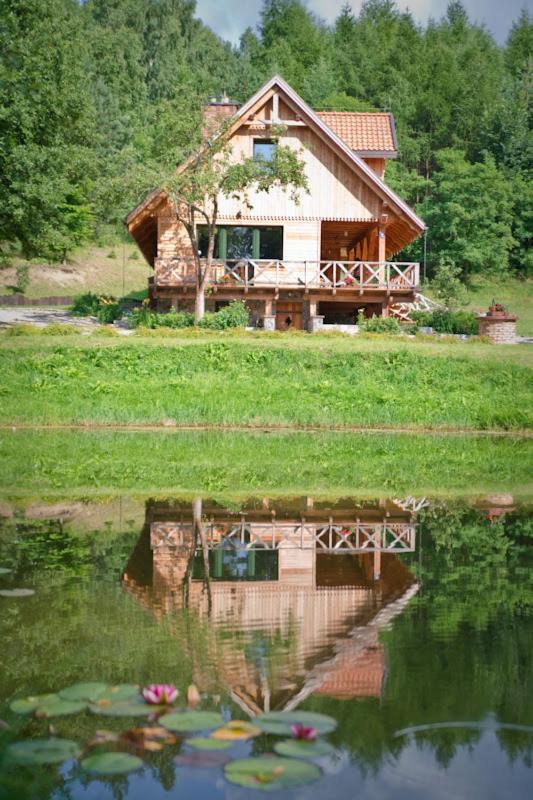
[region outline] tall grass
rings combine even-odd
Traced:
[[[483,358],[468,346],[424,349],[424,345],[370,342],[353,344],[340,339],[318,340],[315,348],[307,339],[255,339],[217,334],[207,338],[110,340],[75,337],[57,342],[47,337],[29,338],[27,345],[19,346],[27,337],[5,340],[0,352],[1,388],[0,423],[200,424],[262,426],[358,426],[414,428],[500,429],[515,430],[533,427],[533,414],[531,369],[508,358],[502,357],[501,350],[485,346],[490,356]]]
[[[222,499],[250,497],[312,495],[325,497],[423,495],[473,497],[484,494],[510,491],[523,498],[533,498],[531,482],[532,441],[525,438],[452,435],[311,433],[307,432],[282,433],[184,432],[169,431],[144,432],[33,431],[0,431],[0,498],[110,497],[124,494],[162,496],[202,494]]]

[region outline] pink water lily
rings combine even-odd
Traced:
[[[158,705],[163,704],[170,704],[174,702],[178,695],[178,691],[173,684],[152,684],[142,690],[143,697],[148,704]]]
[[[310,741],[314,741],[317,737],[319,733],[318,729],[314,728],[310,726],[305,726],[301,724],[294,724],[290,726],[293,737],[299,740]]]

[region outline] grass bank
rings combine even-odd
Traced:
[[[501,492],[513,492],[517,498],[532,499],[531,471],[533,441],[524,438],[476,436],[428,436],[411,434],[279,433],[184,432],[164,431],[152,432],[2,431],[0,435],[0,497],[4,500],[40,498],[108,498],[120,495],[164,497],[201,494],[220,499],[241,499],[251,496],[284,497],[308,494],[330,498],[414,495],[473,497]]]
[[[101,337],[0,336],[0,369],[2,374],[0,424],[142,424],[351,427],[367,427],[487,430],[521,430],[533,427],[532,370],[533,351],[527,345],[508,348],[483,344],[403,341],[394,338],[352,339],[347,337],[295,335],[199,334],[158,337],[105,338]]]
[[[117,242],[106,246],[88,246],[80,248],[70,256],[67,265],[36,261],[28,264],[28,285],[23,294],[31,298],[54,296],[76,296],[90,291],[99,294],[110,294],[118,296],[134,291],[146,290],[148,276],[153,271],[140,255],[135,244]],[[19,258],[14,258],[12,264],[0,269],[0,295],[8,295],[14,291],[17,283],[16,266],[29,263]]]

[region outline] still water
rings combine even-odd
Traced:
[[[233,507],[211,498],[54,504],[35,502],[23,508],[3,506],[0,524],[0,568],[0,589],[32,588],[33,596],[0,598],[0,720],[0,797],[77,800],[259,797],[262,792],[228,783],[221,766],[192,765],[174,760],[191,752],[183,735],[160,750],[142,753],[143,768],[127,776],[108,778],[89,777],[73,759],[57,767],[15,767],[2,755],[11,741],[53,734],[85,745],[99,728],[119,732],[140,722],[83,713],[48,720],[17,716],[9,707],[14,698],[56,691],[79,681],[174,683],[184,698],[192,684],[201,694],[200,709],[220,711],[225,719],[256,720],[263,712],[303,710],[331,715],[338,724],[325,738],[335,747],[331,754],[316,759],[322,777],[303,787],[272,791],[273,797],[347,799],[531,798],[533,792],[533,519],[530,508],[515,504],[512,495],[498,495],[471,503],[434,501],[421,497],[334,500],[305,497],[280,501],[259,497]],[[224,751],[227,760],[271,752],[276,737],[262,735]]]

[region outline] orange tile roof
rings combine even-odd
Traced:
[[[357,153],[386,153],[395,154],[397,150],[393,115],[387,112],[333,112],[316,112],[318,117],[353,150]]]

